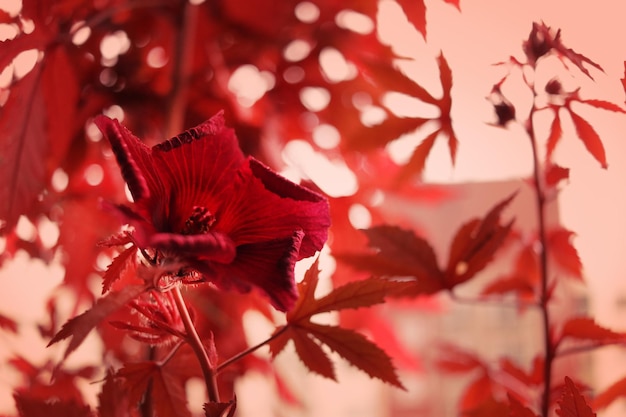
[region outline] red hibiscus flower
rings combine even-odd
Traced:
[[[208,281],[223,289],[234,287],[244,292],[255,286],[266,294],[277,309],[285,311],[292,307],[297,297],[294,275],[295,261],[311,256],[324,245],[330,223],[328,202],[322,195],[286,180],[255,159],[243,155],[233,130],[225,127],[223,115],[219,113],[206,122],[150,149],[117,121],[99,115],[94,122],[109,141],[134,201],[131,206],[117,206],[127,222],[134,227],[132,234],[133,241],[147,255],[154,271],[166,271],[159,275],[174,283]]]

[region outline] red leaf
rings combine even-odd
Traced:
[[[483,372],[474,380],[468,384],[461,397],[459,408],[463,413],[476,416],[491,415],[501,415],[502,405],[495,400],[493,391],[494,383],[487,372]],[[480,413],[481,407],[491,407],[495,405],[497,410],[488,409],[490,411],[484,414]],[[491,412],[498,410],[494,413]]]
[[[372,342],[362,335],[351,330],[338,327],[316,324],[308,322],[306,326],[307,331],[351,364],[363,371],[372,377],[400,388],[404,389],[396,374],[395,370],[390,357],[381,349]]]
[[[5,224],[0,229],[10,229],[15,225],[20,215],[27,212],[44,186],[46,179],[46,158],[49,146],[45,125],[45,105],[42,96],[39,92],[42,72],[42,67],[37,67],[11,88],[9,97],[0,114],[0,129],[3,133],[0,137],[0,149],[3,157],[0,163],[0,220],[4,220]]]
[[[451,69],[443,53],[441,53],[437,58],[440,74],[440,80],[443,92],[443,96],[438,102],[440,110],[440,118],[441,128],[440,130],[448,135],[448,145],[453,166],[455,164],[458,142],[452,125],[451,112],[452,102],[451,91],[453,84],[453,77]]]
[[[426,103],[437,105],[437,100],[424,88],[400,71],[392,67],[386,62],[378,60],[369,60],[361,63],[361,67],[364,77],[371,83],[379,87],[386,92],[389,91],[397,91],[417,98]],[[420,2],[411,2],[412,4]]]
[[[377,304],[383,304],[387,296],[399,295],[412,288],[411,282],[402,282],[376,278],[371,278],[363,280],[350,282],[334,289],[332,292],[321,298],[312,300],[287,314],[288,321],[298,321],[312,316],[321,313],[346,309],[353,309],[371,306]]]
[[[569,179],[569,168],[564,168],[558,165],[554,164],[550,164],[545,171],[545,180],[546,186],[550,188],[555,187],[560,183],[560,181]]]
[[[0,314],[0,328],[1,328],[10,332],[15,333],[17,332],[17,323],[12,319]]]
[[[567,321],[563,327],[561,334],[561,339],[570,338],[581,340],[587,340],[602,344],[607,343],[612,343],[626,340],[626,334],[612,331],[597,324],[593,318],[587,317],[577,317]]]
[[[442,277],[434,251],[428,242],[416,235],[413,231],[405,230],[395,226],[382,225],[371,228],[364,231],[369,240],[369,246],[378,251],[372,254],[336,254],[337,258],[347,262],[357,268],[365,270],[377,275],[390,276],[408,276],[415,277],[414,286],[414,293],[431,294],[443,289],[441,281]]]
[[[597,99],[579,100],[581,99],[575,101],[577,101],[602,109],[620,113],[626,113],[626,111],[617,105],[613,103],[602,100]]]
[[[484,369],[486,364],[476,355],[463,349],[460,347],[452,345],[445,345],[440,348],[441,353],[439,358],[437,360],[437,367],[447,372],[458,373],[464,373],[479,369]]]
[[[503,401],[497,400],[494,396],[490,394],[486,398],[482,399],[479,398],[479,403],[474,405],[470,409],[462,408],[462,417],[483,417],[504,416],[508,417],[509,407],[507,403]],[[477,394],[484,394],[480,392],[481,388],[477,388]]]
[[[538,417],[538,415],[524,405],[516,398],[508,393],[509,405],[509,412],[508,417]]]
[[[501,211],[509,204],[516,194],[512,195],[494,206],[483,219],[474,219],[462,226],[457,232],[453,240],[450,251],[450,255],[446,272],[446,287],[449,289],[468,280],[489,263],[509,232],[513,221],[504,226],[499,223]]]
[[[562,129],[560,117],[558,108],[554,108],[555,112],[553,121],[550,129],[550,133],[547,140],[546,146],[547,150],[546,159],[547,161],[551,161],[552,155],[555,148],[562,136]]]
[[[624,377],[619,380],[615,382],[598,394],[593,400],[592,405],[595,410],[599,410],[605,408],[618,399],[622,397],[626,396],[626,377]]]
[[[535,292],[534,286],[530,285],[526,277],[517,275],[513,276],[509,276],[500,278],[487,285],[481,292],[484,295],[500,295],[509,293],[513,293],[523,298],[528,298],[533,296]]]
[[[308,333],[308,329],[303,329],[299,327],[289,327],[286,332],[285,336],[293,340],[297,354],[300,359],[310,371],[318,374],[329,379],[336,380],[336,377],[333,365],[329,358],[317,341],[313,340]]]
[[[460,12],[460,0],[444,0],[444,2],[445,2],[452,5],[458,9]]]
[[[92,417],[93,415],[89,406],[81,405],[77,404],[73,401],[56,401],[47,399],[30,397],[26,394],[17,393],[14,397],[20,417],[48,417],[52,416],[75,417]]]
[[[205,417],[234,417],[236,409],[236,400],[234,399],[226,403],[219,403],[213,402],[204,404]]]
[[[93,307],[80,315],[73,318],[66,322],[61,329],[52,339],[47,346],[49,346],[67,338],[71,338],[70,342],[65,350],[64,357],[65,358],[80,345],[90,332],[104,320],[109,316],[118,310],[131,300],[135,298],[145,290],[145,286],[128,286],[117,292],[112,292],[97,301]]]
[[[294,308],[287,315],[288,324],[276,330],[270,343],[270,352],[274,357],[283,350],[289,340],[293,340],[298,356],[311,371],[335,380],[335,374],[331,361],[318,342],[323,343],[353,365],[370,375],[383,381],[402,388],[390,358],[384,351],[363,336],[353,331],[334,326],[326,326],[313,323],[309,321],[313,315],[331,311],[368,306],[384,302],[386,296],[396,295],[407,287],[407,283],[382,280],[373,278],[361,281],[351,282],[337,288],[327,295],[317,300],[314,296],[318,281],[318,260],[306,272],[303,282],[298,284],[299,297]]]
[[[440,132],[439,129],[426,137],[415,149],[407,164],[403,166],[396,180],[397,183],[402,183],[408,181],[413,175],[420,177],[425,167],[426,160],[431,151],[436,139]]]
[[[114,377],[123,379],[125,388],[129,393],[130,398],[132,403],[139,403],[144,397],[147,391],[151,391],[147,397],[152,401],[152,406],[156,414],[160,417],[186,417],[191,415],[186,406],[186,396],[183,383],[176,376],[173,372],[168,371],[167,367],[160,366],[154,362],[143,362],[139,363],[126,363],[123,368],[116,373]]]
[[[556,412],[559,416],[566,417],[595,417],[596,415],[588,405],[584,397],[570,378],[566,376],[565,379],[565,386],[563,390],[562,396],[557,402],[557,407]]]
[[[136,258],[137,248],[133,245],[123,251],[116,256],[108,267],[103,277],[102,290],[102,294],[103,294],[110,290],[112,284],[124,274],[126,270],[136,265]]]
[[[568,108],[574,124],[577,134],[593,157],[599,162],[604,169],[608,168],[604,147],[600,138],[592,126],[584,119],[570,109]]]
[[[522,382],[526,386],[538,386],[543,383],[543,372],[544,360],[542,356],[535,356],[532,367],[529,372],[522,369],[515,364],[508,358],[501,358],[500,365],[502,371]]]
[[[576,248],[572,245],[571,238],[575,233],[565,229],[560,228],[549,231],[548,236],[548,247],[552,258],[558,266],[564,270],[568,275],[581,280],[583,279],[582,272],[582,264]]]
[[[107,375],[98,398],[98,417],[126,417],[129,409],[135,406],[135,404],[130,405],[128,391],[121,380],[115,378],[110,375]]]
[[[351,150],[362,151],[366,151],[382,147],[394,140],[405,134],[412,133],[430,120],[423,118],[399,117],[389,114],[383,122],[372,127],[365,128],[356,135],[346,138],[346,143]]]
[[[426,35],[426,8],[424,0],[402,0],[398,2],[401,6],[410,23],[425,37]]]

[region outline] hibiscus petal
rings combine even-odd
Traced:
[[[221,213],[216,214],[218,221],[215,227],[227,232],[237,245],[266,241],[290,236],[295,230],[302,230],[305,234],[302,242],[298,259],[311,256],[322,248],[327,239],[330,220],[328,201],[321,195],[291,182],[273,172],[256,160],[250,158],[250,165],[242,167],[241,176],[247,180],[231,199],[226,201]]]
[[[250,286],[258,288],[269,297],[273,306],[280,311],[286,311],[293,307],[297,298],[297,292],[294,274],[294,270],[304,233],[298,229],[290,237],[240,246],[237,247],[237,257],[232,263],[227,265],[213,264],[216,276],[237,285],[240,290],[244,290]],[[214,283],[221,287],[227,286],[220,279]]]
[[[123,177],[135,201],[146,198],[150,195],[150,190],[156,190],[158,187],[154,173],[149,148],[117,121],[109,118],[103,115],[99,115],[93,121],[110,143],[122,172]]]
[[[168,220],[171,230],[181,230],[194,207],[201,206],[214,213],[217,207],[237,182],[237,172],[245,160],[233,130],[225,127],[223,113],[221,112],[204,123],[154,147],[152,153],[161,179],[167,186],[168,192],[167,199],[169,206]]]
[[[185,235],[170,233],[157,233],[151,236],[150,241],[150,246],[163,251],[178,254],[182,258],[194,257],[200,259],[204,259],[222,263],[230,263],[235,259],[236,251],[235,247],[231,239],[227,236],[223,234],[215,232],[208,232],[210,233],[195,235]]]

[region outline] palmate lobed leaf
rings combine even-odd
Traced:
[[[476,273],[484,268],[492,259],[511,229],[513,220],[504,225],[500,225],[500,215],[518,193],[514,193],[498,203],[481,219],[474,219],[468,222],[458,230],[452,242],[445,278],[446,288],[450,289],[472,278]]]
[[[312,316],[321,313],[346,309],[364,307],[385,302],[385,297],[397,295],[407,289],[407,283],[373,278],[349,283],[335,289],[325,296],[317,299],[314,295],[319,279],[318,259],[316,260],[306,273],[302,282],[298,284],[299,296],[294,308],[287,315],[287,324],[276,329],[269,344],[270,350],[273,357],[279,354],[290,340],[294,342],[297,355],[310,371],[331,379],[336,379],[334,367],[321,345],[325,345],[353,365],[371,376],[398,387],[403,388],[397,376],[390,357],[375,344],[362,335],[354,331],[336,326],[326,326],[310,322]]]
[[[405,389],[399,380],[390,357],[380,348],[364,336],[352,330],[334,326],[322,325],[309,322],[305,327],[307,332],[315,337],[354,366],[365,372],[372,377],[400,388]]]
[[[64,353],[64,359],[73,351],[80,346],[89,333],[109,316],[121,308],[133,299],[146,290],[146,286],[136,285],[128,286],[119,291],[110,293],[98,300],[94,306],[80,315],[73,318],[66,322],[58,333],[53,337],[47,346],[50,346],[64,339],[70,338],[70,341]]]
[[[369,246],[375,250],[373,253],[357,254],[342,253],[334,255],[339,259],[348,263],[356,268],[368,271],[376,275],[387,276],[408,276],[416,278],[412,283],[413,287],[411,291],[414,294],[430,294],[435,293],[443,289],[443,282],[442,273],[439,268],[434,250],[427,241],[417,235],[412,231],[389,225],[382,225],[363,230],[369,240]]]
[[[94,415],[89,406],[78,404],[73,401],[51,401],[48,399],[34,397],[30,397],[25,393],[16,393],[14,397],[18,412],[20,417],[49,417],[53,416],[74,417],[93,417]]]
[[[127,416],[128,410],[135,406],[135,404],[130,404],[129,391],[125,385],[123,380],[114,378],[114,376],[109,372],[105,379],[98,397],[98,417],[116,417]]]
[[[626,333],[618,332],[608,329],[596,323],[594,319],[590,317],[576,317],[567,321],[563,326],[559,340],[559,343],[566,339],[572,339],[581,341],[589,341],[602,344],[621,342],[626,341]]]
[[[128,393],[131,404],[139,404],[143,399],[148,389],[150,389],[150,400],[155,414],[160,417],[187,417],[191,415],[186,405],[187,400],[183,384],[176,376],[173,372],[169,371],[167,366],[161,366],[157,363],[153,362],[141,362],[139,363],[127,363],[112,377],[121,379]]]
[[[309,330],[305,327],[293,327],[289,326],[284,337],[288,340],[293,340],[297,354],[300,359],[310,371],[329,379],[336,380],[336,376],[333,364],[328,356],[319,343],[311,337]]]
[[[592,411],[585,398],[580,392],[578,388],[570,378],[566,376],[564,380],[565,383],[561,397],[557,402],[557,406],[556,413],[562,417],[595,417],[596,413]]]
[[[316,314],[347,309],[355,309],[384,303],[386,298],[390,296],[399,296],[411,290],[413,286],[411,282],[406,282],[394,281],[377,278],[370,278],[368,279],[351,282],[337,288],[327,295],[311,301],[297,310],[297,314],[292,315],[288,314],[288,320],[299,321],[308,318]]]
[[[107,268],[103,276],[102,289],[102,294],[104,294],[110,290],[114,282],[121,278],[123,274],[125,274],[127,270],[136,268],[137,262],[136,256],[137,252],[137,247],[133,245],[124,250],[115,257]]]

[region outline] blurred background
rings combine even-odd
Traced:
[[[253,153],[291,179],[312,184],[331,197],[331,207],[342,207],[353,229],[398,222],[415,229],[432,244],[439,259],[445,259],[454,232],[471,217],[481,216],[512,191],[522,190],[505,215],[516,220],[520,233],[531,233],[536,226],[534,195],[526,182],[532,172],[532,152],[524,128],[514,124],[499,128],[489,94],[507,70],[497,63],[523,57],[522,44],[536,21],[561,30],[562,43],[601,65],[603,72],[592,70],[594,80],[549,62],[536,78],[558,76],[565,86],[580,86],[582,97],[606,100],[622,106],[626,28],[622,22],[626,6],[616,1],[461,1],[458,10],[452,2],[425,0],[427,39],[409,21],[400,3],[392,0],[373,2],[359,11],[358,1],[341,6],[335,3],[263,1],[261,6],[238,2],[215,2],[231,23],[195,28],[207,56],[188,65],[212,67],[205,89],[185,93],[190,103],[180,114],[140,102],[166,96],[177,86],[160,87],[159,70],[169,75],[178,50],[166,36],[178,37],[175,27],[158,39],[158,26],[142,27],[123,14],[123,1],[105,5],[118,13],[106,14],[107,26],[88,34],[59,25],[71,34],[76,51],[94,41],[99,51],[101,68],[88,68],[101,83],[98,104],[83,103],[84,130],[72,133],[84,142],[67,142],[66,154],[50,172],[50,187],[60,193],[72,186],[72,177],[79,171],[88,185],[97,188],[108,181],[118,188],[114,163],[89,122],[99,105],[109,115],[123,118],[140,137],[156,143],[224,107],[246,153]],[[368,416],[455,415],[456,403],[468,379],[446,375],[434,366],[442,342],[451,341],[494,361],[505,351],[520,363],[530,363],[540,346],[538,317],[507,306],[463,304],[442,296],[386,306],[383,312],[407,357],[396,361],[406,392],[389,387],[337,360],[338,383],[310,375],[291,350],[278,357],[275,365],[305,407],[286,406],[265,374],[251,371],[237,383],[240,416]],[[582,107],[579,112],[592,124],[604,143],[609,167],[603,170],[568,126],[554,156],[556,163],[571,169],[569,179],[548,211],[549,224],[561,225],[575,233],[574,241],[584,268],[584,283],[567,283],[560,298],[563,315],[591,314],[604,326],[626,332],[625,234],[626,120],[625,115]],[[442,94],[436,57],[442,51],[452,72],[452,125],[459,143],[454,167],[446,141],[436,140],[420,178],[410,178],[419,192],[406,198],[381,189],[385,197],[379,203],[359,167],[364,166],[357,141],[361,130],[394,118],[439,117],[437,110],[404,93],[386,94],[384,100],[369,91],[365,103],[354,105],[361,124],[354,138],[328,114],[343,86],[359,78],[361,52],[374,62],[390,63],[439,98]],[[63,231],[49,210],[40,216],[20,215],[14,219],[15,231],[0,238],[3,262],[0,271],[0,314],[18,321],[17,333],[0,331],[0,414],[14,413],[12,391],[24,378],[6,359],[18,353],[33,363],[59,360],[63,350],[48,347],[37,326],[48,323],[52,293],[58,317],[66,318],[85,309],[91,302],[76,295],[75,288],[61,287],[68,266],[60,255],[34,256],[56,248]],[[558,365],[581,374],[598,391],[626,374],[626,358],[621,347],[604,347],[591,354],[571,356]],[[8,84],[36,70],[42,59],[36,45],[17,55],[8,46],[20,31],[7,16],[0,22],[0,63],[4,50],[16,59],[0,75],[0,112],[7,112]],[[429,125],[378,146],[382,155],[398,167],[406,165]],[[144,31],[166,46],[142,54],[151,72],[141,82],[132,78],[140,64],[126,61],[125,53],[143,42]],[[99,365],[104,347],[95,334],[67,361],[67,366]],[[509,270],[513,258],[504,254],[473,284],[462,289],[470,297],[484,282]],[[273,328],[263,319],[252,313],[243,318],[249,344],[263,339]],[[350,36],[372,37],[391,48],[395,57],[379,56],[377,48],[363,52]],[[93,294],[100,294],[99,272],[105,269],[110,257],[98,257],[84,284]],[[507,98],[518,105],[519,118],[531,99],[523,84],[506,89]],[[332,277],[337,265],[330,250],[322,254],[322,269],[328,288],[338,284]],[[203,400],[202,383],[193,379],[188,385],[191,409],[200,412]],[[21,1],[0,0],[0,8],[10,16],[20,15]],[[551,120],[539,117],[536,124],[539,142],[544,146]],[[47,22],[40,16],[22,21],[24,33],[41,33],[30,26]],[[89,152],[105,155],[103,162],[77,168]],[[352,35],[328,40],[330,21]],[[624,416],[626,406],[618,401],[600,415]],[[82,379],[79,384],[93,402],[99,388]],[[273,23],[292,22],[295,28],[290,40]],[[248,25],[245,8],[258,8],[257,26]],[[80,13],[79,1],[59,3]],[[286,124],[299,113],[299,129]],[[214,10],[198,0],[191,7]],[[339,242],[344,236],[336,229],[332,238]],[[285,89],[299,94],[274,96]],[[289,16],[273,21],[263,21],[279,14]],[[79,73],[78,79],[85,83],[91,78]],[[38,249],[17,242],[36,242]],[[316,76],[310,74],[312,68],[322,68]],[[154,97],[145,94],[149,89],[156,90]],[[307,265],[297,267],[301,277]],[[162,126],[177,126],[172,133]]]

